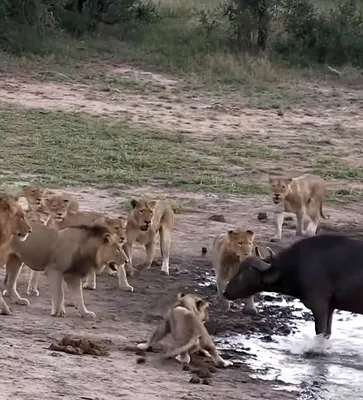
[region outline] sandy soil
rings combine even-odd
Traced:
[[[85,304],[98,315],[95,321],[80,319],[73,308],[69,308],[65,319],[50,318],[50,303],[47,280],[43,276],[40,283],[41,297],[31,299],[30,307],[15,305],[8,301],[12,311],[12,316],[0,318],[3,368],[0,372],[0,391],[2,400],[33,400],[41,398],[99,400],[118,398],[133,399],[165,399],[170,396],[175,399],[200,400],[223,398],[243,400],[266,398],[271,399],[294,399],[296,395],[272,389],[272,383],[250,379],[248,368],[241,362],[231,369],[211,371],[209,362],[196,358],[191,371],[183,371],[177,362],[160,362],[160,354],[147,354],[146,363],[138,364],[134,348],[136,343],[147,338],[174,295],[179,291],[198,291],[212,302],[208,329],[214,334],[226,334],[231,331],[244,333],[255,330],[266,333],[289,334],[291,327],[260,305],[260,315],[252,318],[242,315],[239,308],[231,315],[227,316],[222,313],[215,298],[215,285],[201,286],[212,274],[209,262],[201,253],[201,246],[209,247],[215,234],[238,228],[251,229],[256,232],[259,244],[265,245],[272,234],[271,201],[267,196],[244,197],[182,192],[176,189],[162,189],[155,187],[142,187],[133,189],[100,191],[90,188],[75,188],[69,191],[79,200],[82,209],[118,214],[121,203],[133,196],[167,196],[182,204],[182,213],[177,215],[171,257],[171,277],[160,276],[160,262],[150,271],[144,271],[129,280],[135,289],[135,293],[124,293],[117,288],[117,279],[104,273],[98,280],[97,291],[85,291]],[[108,74],[132,79],[139,85],[152,85],[148,93],[126,90],[111,93],[104,88],[82,84],[69,84],[50,82],[40,82],[28,76],[7,76],[0,85],[0,101],[31,107],[40,107],[111,116],[170,129],[177,129],[210,141],[215,135],[236,135],[245,130],[264,139],[274,132],[278,133],[280,146],[298,145],[298,132],[330,129],[333,124],[342,124],[358,131],[363,127],[359,112],[362,100],[361,92],[340,90],[339,106],[314,108],[309,114],[303,109],[286,112],[282,120],[275,110],[251,110],[231,99],[222,99],[207,93],[194,95],[180,91],[180,80],[126,67],[109,68]],[[101,357],[87,355],[79,356],[48,350],[50,344],[69,333],[79,334],[104,343],[110,351],[109,356]],[[323,229],[351,231],[358,228],[361,221],[360,204],[324,208],[331,219],[323,225]],[[317,97],[329,101],[335,92],[334,87],[311,86]],[[196,368],[210,375],[209,385],[189,383],[190,378],[197,375]],[[285,226],[283,247],[295,240],[292,221]],[[27,275],[24,271],[19,280],[19,292],[25,295]],[[227,222],[219,222],[209,219],[214,214],[223,214]],[[266,211],[269,218],[263,222],[256,220],[259,211]],[[143,251],[137,250],[135,262],[142,261]],[[223,355],[234,360],[234,353]],[[270,244],[276,250],[278,245]]]

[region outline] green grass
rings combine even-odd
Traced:
[[[12,108],[0,109],[0,130],[2,134],[0,140],[2,151],[1,164],[6,167],[1,172],[3,185],[7,185],[16,179],[21,180],[24,174],[44,184],[56,186],[77,185],[95,185],[102,188],[111,186],[136,185],[158,182],[165,185],[230,193],[266,192],[266,187],[232,176],[230,169],[231,162],[226,159],[209,159],[213,145],[205,146],[192,139],[186,139],[178,133],[172,134],[138,127],[125,123],[116,123],[107,119],[86,117],[74,114]]]
[[[124,122],[116,122],[110,119],[68,113],[25,109],[18,107],[0,108],[0,145],[2,149],[0,174],[2,190],[12,185],[28,182],[38,182],[51,187],[92,185],[100,188],[133,186],[157,183],[162,186],[178,187],[188,190],[201,190],[233,194],[248,195],[270,194],[265,174],[264,161],[274,164],[293,162],[288,150],[281,151],[247,136],[242,140],[237,137],[228,137],[210,142],[202,141],[178,132],[173,133],[154,130]],[[316,158],[312,171],[324,177],[344,180],[359,181],[363,180],[363,171],[358,168],[351,168],[335,157]],[[344,187],[329,192],[328,200],[334,202],[363,201],[363,191],[356,189],[349,189]],[[174,207],[176,212],[183,212],[184,205],[177,202]],[[125,212],[128,206],[124,204]]]

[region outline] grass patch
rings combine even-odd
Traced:
[[[343,163],[336,157],[331,156],[317,159],[313,168],[313,172],[325,178],[329,178],[349,180],[363,180],[363,168],[359,167],[352,167],[347,165]]]
[[[196,141],[180,135],[147,130],[125,123],[116,123],[107,119],[86,117],[76,114],[12,108],[0,109],[0,122],[2,155],[1,159],[3,167],[0,171],[3,185],[18,181],[36,180],[46,185],[62,186],[73,185],[94,185],[98,187],[120,187],[124,185],[139,185],[157,181],[167,186],[179,186],[185,188],[235,193],[263,193],[267,189],[250,181],[235,178],[231,172],[231,164],[228,159],[211,158],[212,145],[202,146]]]

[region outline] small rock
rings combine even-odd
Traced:
[[[213,221],[222,222],[226,222],[225,217],[223,215],[215,214],[213,215],[211,215],[208,219]]]
[[[284,114],[282,110],[280,109],[277,111],[277,115],[282,117],[283,115],[284,117]]]
[[[211,373],[207,371],[200,370],[198,373],[199,378],[204,379],[209,378],[211,377]]]
[[[138,365],[139,364],[142,364],[146,362],[146,358],[144,357],[138,357],[136,361]]]
[[[261,339],[260,340],[267,343],[272,342],[273,342],[273,340],[271,336],[272,335],[268,335],[261,337]]]
[[[188,365],[184,365],[182,369],[184,371],[190,371],[190,367]]]
[[[205,378],[205,379],[202,380],[202,384],[207,385],[211,385],[212,383],[210,379]]]
[[[202,247],[202,254],[206,254],[207,252],[207,248],[206,247]]]
[[[213,366],[210,366],[209,368],[209,372],[212,373],[216,373],[217,372],[217,368]]]
[[[189,383],[195,384],[199,384],[200,383],[200,379],[196,377],[192,377],[189,381]]]
[[[263,220],[267,220],[268,216],[267,218],[267,213],[263,212],[259,212],[257,217],[259,221],[260,219],[260,221]]]

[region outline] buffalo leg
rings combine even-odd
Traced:
[[[315,329],[316,335],[322,335],[326,336],[327,332],[328,323],[329,317],[328,307],[318,307],[312,309],[313,314],[315,322]]]
[[[328,313],[327,324],[326,333],[325,337],[328,339],[330,338],[332,331],[332,324],[333,320],[334,308],[330,308]]]

